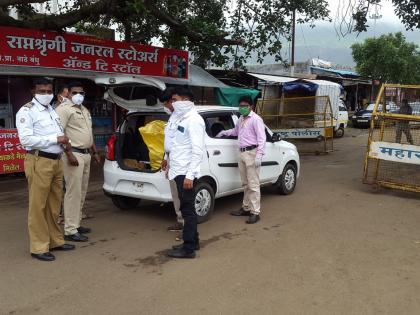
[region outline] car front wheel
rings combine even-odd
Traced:
[[[111,197],[113,204],[117,207],[122,210],[127,210],[135,208],[138,204],[139,204],[140,200],[139,198],[133,198],[131,197],[114,195],[114,196]]]
[[[297,172],[295,167],[291,164],[287,164],[285,167],[276,184],[278,188],[280,194],[284,195],[288,195],[292,193],[294,191],[296,184],[297,176]]]
[[[340,138],[344,136],[344,129],[343,127],[339,127],[335,132],[334,134],[335,138]]]
[[[195,187],[194,203],[197,216],[198,223],[204,222],[210,219],[214,209],[215,200],[214,191],[211,185],[206,182],[199,182]]]

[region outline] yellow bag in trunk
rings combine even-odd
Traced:
[[[165,121],[156,120],[149,123],[144,126],[139,128],[139,132],[143,138],[144,143],[147,145],[149,152],[150,165],[152,170],[156,170],[161,167],[161,163],[163,159],[164,153],[164,130],[166,123]]]

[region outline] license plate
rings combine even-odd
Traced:
[[[143,192],[143,191],[144,186],[143,183],[135,182],[131,183],[133,184],[133,187],[135,191],[139,192]]]
[[[361,122],[366,123],[369,121],[367,120],[357,120],[357,122],[363,123]]]

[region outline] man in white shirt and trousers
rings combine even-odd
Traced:
[[[172,121],[175,125],[174,131],[166,135],[172,138],[171,143],[172,143],[169,154],[169,180],[174,180],[176,184],[180,203],[180,210],[184,219],[183,238],[183,244],[174,246],[167,254],[170,258],[195,258],[195,251],[199,249],[199,237],[197,229],[197,216],[195,211],[194,198],[195,198],[194,185],[196,181],[200,176],[200,171],[205,151],[204,146],[204,142],[205,124],[203,118],[198,114],[192,101],[193,95],[191,91],[184,87],[177,87],[172,91],[171,100],[174,111]]]

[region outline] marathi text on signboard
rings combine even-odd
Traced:
[[[369,157],[384,160],[396,162],[412,164],[416,164],[420,165],[420,147],[412,145],[395,143],[377,141],[379,142],[372,142],[370,148]]]
[[[20,172],[24,172],[24,159],[26,154],[26,150],[21,146],[16,129],[0,129],[0,174]]]
[[[275,131],[279,134],[281,138],[288,139],[288,138],[293,139],[298,139],[296,138],[305,139],[317,138],[325,136],[325,132],[323,128],[297,128],[295,129],[283,129],[277,130]]]
[[[64,33],[50,32],[7,27],[0,27],[0,64],[12,66],[24,66],[100,72],[171,77],[188,79],[188,52],[179,50],[162,48],[131,43],[100,39],[95,37]]]

